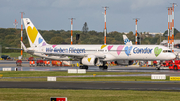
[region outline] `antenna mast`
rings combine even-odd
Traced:
[[[172,42],[172,50],[174,53],[174,6],[178,6],[177,5],[176,3],[172,3],[172,34],[171,38]]]
[[[168,48],[170,48],[174,53],[174,6],[178,6],[177,5],[176,3],[171,3],[172,5],[172,7],[168,7]]]
[[[104,45],[106,45],[106,31],[107,33],[106,26],[106,12],[107,8],[110,8],[106,6],[104,7],[103,7],[105,11],[104,16],[105,23],[104,34]]]
[[[16,19],[15,18],[15,22],[13,23],[15,26],[15,30],[17,27],[18,23]]]
[[[23,41],[23,14],[26,14],[24,12],[20,12],[21,14],[21,42]],[[21,43],[21,60],[23,56],[23,51],[22,48],[23,50],[22,44],[23,43]]]
[[[138,35],[137,30],[137,24],[138,20],[141,20],[139,18],[135,18],[132,20],[135,20],[135,25],[136,23],[135,28],[136,32],[135,37],[135,43],[137,46],[137,33]]]
[[[71,46],[73,43],[73,19],[76,19],[74,18],[69,18],[71,21]]]

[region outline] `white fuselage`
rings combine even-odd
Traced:
[[[72,58],[68,58],[67,56],[49,56],[38,52],[56,53],[59,54],[72,54],[78,55],[82,54],[87,55],[94,55],[100,57],[104,57],[103,61],[107,61],[122,60],[171,60],[175,58],[175,54],[171,52],[166,52],[166,50],[171,50],[166,47],[159,45],[47,45],[41,47],[35,48],[32,49],[36,52],[32,55],[34,55],[50,59],[63,60],[72,60]]]

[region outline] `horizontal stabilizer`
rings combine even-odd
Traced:
[[[23,50],[25,49],[17,48],[9,47],[5,47],[5,49],[9,49],[16,50]]]

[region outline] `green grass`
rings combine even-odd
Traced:
[[[156,80],[151,80],[151,77],[149,76],[133,76],[127,77],[129,76],[123,77],[97,77],[99,75],[117,75],[134,74],[146,74],[141,72],[140,73],[136,72],[131,72],[133,73],[127,72],[88,72],[85,74],[68,74],[67,72],[63,71],[0,71],[0,75],[3,75],[3,77],[41,77],[39,78],[0,78],[0,81],[47,81],[47,76],[83,76],[87,75],[89,76],[93,76],[93,74],[96,74],[96,77],[61,77],[57,77],[57,81],[158,81]],[[169,81],[169,77],[167,75],[167,79],[162,81],[168,81]],[[151,74],[150,72],[149,74]],[[159,80],[161,81],[163,80]]]
[[[2,74],[4,78],[5,77],[30,77],[45,76],[70,76],[85,75],[94,75],[92,74],[101,75],[118,75],[133,74],[153,74],[149,72],[148,73],[138,72],[86,72],[86,74],[77,74],[69,73],[68,75],[67,71],[0,71],[0,74]]]
[[[62,77],[57,77],[56,81],[149,81],[151,80],[150,77],[139,77],[133,78],[135,77],[131,78],[133,77],[70,77],[66,78]],[[0,81],[47,81],[47,80],[46,76],[45,78],[1,78]]]
[[[133,101],[162,101],[160,100],[167,101],[171,100],[174,101],[178,101],[179,99],[179,92],[171,91],[144,91],[124,90],[77,90],[65,89],[67,90],[59,89],[27,89],[7,88],[0,88],[0,101],[7,101],[11,100],[16,101],[50,101],[50,97],[67,97],[68,101]],[[85,74],[68,74],[67,72],[53,71],[0,71],[0,75],[1,74],[5,77],[38,77],[55,76],[59,76],[86,75],[94,75],[92,74],[101,75],[115,75],[134,74],[145,74],[143,73],[139,73],[113,72],[88,72]],[[58,77],[56,81],[152,81],[150,77],[150,76],[143,76],[139,77]],[[28,78],[4,79],[0,78],[0,81],[47,81],[47,78]],[[170,80],[168,76],[166,81]]]
[[[69,90],[49,89],[25,89],[7,88],[0,88],[0,100],[7,101],[11,100],[16,101],[50,101],[50,97],[67,97],[68,101],[178,101],[180,92],[168,91],[143,91],[125,90]]]
[[[167,80],[151,80],[151,77],[149,76],[145,76],[141,77],[137,76],[132,76],[134,77],[57,77],[56,79],[57,83],[59,81],[80,81],[78,82],[87,81],[169,81],[169,76],[165,79]],[[47,78],[45,77],[43,78],[0,78],[0,81],[47,81]]]
[[[86,72],[86,74],[79,74],[67,73],[67,71],[0,71],[0,74],[2,74],[4,78],[5,77],[30,77],[45,76],[70,76],[85,75],[94,75],[92,74],[101,75],[118,75],[133,74],[151,74],[150,72],[146,73],[140,72]]]

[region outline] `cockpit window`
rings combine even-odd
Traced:
[[[166,52],[173,52],[170,50],[163,50],[164,54]]]
[[[172,50],[168,50],[168,52],[172,52]]]
[[[163,50],[163,52],[167,52],[167,50]]]

